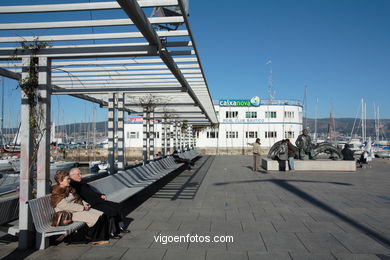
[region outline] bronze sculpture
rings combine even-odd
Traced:
[[[299,159],[303,160],[314,159],[313,150],[313,145],[307,129],[304,129],[302,134],[298,136],[298,137],[295,143],[299,150]]]
[[[321,159],[325,154],[329,155],[329,158],[335,160],[342,160],[343,157],[340,149],[327,142],[317,144],[313,144],[309,135],[307,129],[304,129],[302,134],[298,136],[296,141],[296,145],[300,151],[297,152],[295,157],[302,160],[309,160],[307,159],[315,160],[321,153]],[[268,154],[268,158],[275,159],[279,152],[282,141],[278,141],[271,147]]]

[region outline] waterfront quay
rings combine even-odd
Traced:
[[[390,259],[390,160],[375,159],[371,168],[359,169],[355,172],[295,172],[263,171],[254,173],[251,169],[252,158],[248,156],[202,156],[191,171],[185,170],[143,193],[131,198],[123,203],[127,210],[127,218],[131,232],[105,246],[92,246],[84,244],[68,244],[63,242],[40,251],[17,251],[17,239],[1,233],[0,258],[9,259],[187,259]],[[212,243],[184,241],[163,243],[154,239],[170,236],[220,236],[233,237],[233,242]]]

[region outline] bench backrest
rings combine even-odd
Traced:
[[[0,225],[7,223],[18,218],[19,214],[19,195],[14,195],[16,196],[12,196],[4,198],[0,198]]]
[[[34,224],[36,229],[39,233],[43,233],[47,228],[50,224],[51,214],[55,212],[54,208],[51,206],[50,201],[51,196],[50,194],[45,196],[28,201],[29,206],[32,216]]]

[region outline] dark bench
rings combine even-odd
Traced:
[[[120,203],[133,196],[145,188],[181,167],[184,164],[175,164],[171,158],[167,157],[156,161],[153,161],[148,164],[123,171],[119,171],[118,173],[90,182],[89,184],[101,193],[106,194],[108,200]]]

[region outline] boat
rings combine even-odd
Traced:
[[[375,157],[380,158],[390,158],[390,149],[385,149],[387,150],[383,150],[379,152],[377,152],[375,153]]]
[[[12,171],[14,169],[12,164],[19,160],[19,158],[15,156],[12,157],[9,157],[1,159],[0,162],[0,171]]]
[[[99,170],[99,165],[103,163],[102,161],[93,161],[89,163],[89,167],[90,171],[94,172],[98,172]]]

